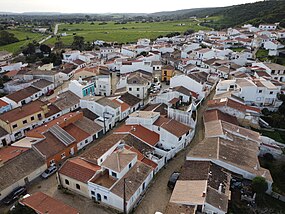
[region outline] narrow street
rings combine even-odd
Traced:
[[[155,177],[150,187],[147,191],[144,197],[138,207],[136,208],[134,213],[139,214],[153,214],[157,211],[164,212],[167,205],[170,199],[172,191],[167,187],[168,180],[171,174],[175,171],[179,171],[185,162],[186,156],[190,150],[192,148],[200,142],[204,137],[204,132],[203,115],[207,107],[206,105],[207,101],[213,98],[215,92],[214,89],[211,93],[202,104],[198,110],[196,132],[194,137],[192,141],[186,149],[177,154],[175,158],[168,163]]]

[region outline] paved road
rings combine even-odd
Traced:
[[[213,91],[204,102],[202,106],[198,109],[198,119],[197,123],[195,136],[190,144],[186,149],[177,154],[175,158],[168,163],[155,177],[153,181],[144,198],[135,211],[136,214],[153,214],[157,211],[164,213],[171,196],[171,191],[167,187],[167,183],[170,176],[174,171],[179,171],[181,167],[184,164],[186,156],[190,150],[192,148],[204,139],[204,132],[203,113],[207,108],[206,104],[208,100],[212,99],[214,95],[214,89]]]

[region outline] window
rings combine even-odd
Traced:
[[[132,163],[129,164],[129,170],[132,166]]]
[[[95,195],[95,192],[93,191],[91,191],[91,195]]]
[[[65,180],[65,184],[68,185],[69,185],[69,182],[66,178]]]
[[[187,137],[189,134],[189,130],[186,134]]]
[[[271,91],[270,93],[272,96],[273,92],[273,91]]]
[[[87,140],[86,138],[85,143],[88,143],[88,139]]]
[[[76,184],[76,187],[79,191],[80,189],[80,185],[78,184]]]
[[[104,200],[107,200],[108,199],[107,196],[104,196]]]
[[[140,88],[137,88],[137,91],[140,91]]]
[[[27,120],[25,120],[24,119],[23,124],[27,124]]]
[[[61,157],[61,159],[64,159],[66,157],[64,152],[63,154],[62,152]]]
[[[258,93],[262,93],[262,90],[259,90]]]
[[[179,141],[181,141],[182,137],[179,137]]]
[[[137,96],[138,97],[140,97],[138,93]]]
[[[16,124],[12,125],[13,130],[15,128],[17,128],[17,124]]]
[[[37,115],[39,120],[40,119],[42,118],[42,115],[40,114]]]
[[[33,115],[31,118],[31,122],[32,121],[35,119]]]
[[[129,88],[129,91],[132,91],[132,88]]]
[[[118,175],[114,172],[112,172],[112,176],[116,178],[117,176]]]

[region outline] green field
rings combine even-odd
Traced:
[[[9,32],[14,34],[19,40],[19,42],[18,42],[3,46],[0,46],[0,50],[5,50],[14,53],[18,52],[21,48],[21,47],[25,47],[28,43],[35,41],[33,40],[39,41],[45,37],[48,37],[45,35],[43,35],[39,33],[35,33],[28,31],[23,30],[25,29],[18,29],[16,30],[8,30]],[[28,36],[29,40],[27,40],[27,38]]]
[[[59,27],[59,33],[67,32],[68,36],[61,37],[62,41],[66,44],[71,44],[73,40],[74,33],[79,36],[83,36],[85,39],[85,41],[89,41],[102,40],[109,42],[116,42],[121,43],[134,42],[141,38],[147,38],[154,39],[161,35],[163,36],[172,32],[178,32],[182,33],[189,29],[192,29],[196,31],[201,30],[205,30],[209,28],[203,27],[198,25],[198,22],[192,19],[193,20],[173,21],[160,22],[146,23],[142,23],[130,22],[126,24],[115,24],[115,22],[106,22],[108,23],[100,26],[98,21],[93,24],[87,22],[79,24],[61,24]],[[54,37],[45,43],[49,44],[54,44],[56,39]],[[180,26],[178,24],[186,24]]]

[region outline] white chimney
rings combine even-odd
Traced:
[[[202,197],[206,197],[206,191],[203,191],[202,196]]]

